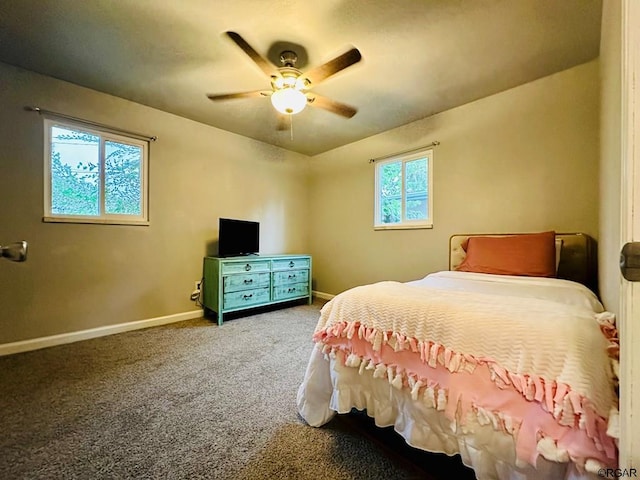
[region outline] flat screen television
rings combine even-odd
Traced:
[[[258,254],[259,250],[259,222],[225,218],[219,218],[219,231],[218,254],[221,257],[225,257],[245,255]]]

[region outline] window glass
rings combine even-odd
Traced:
[[[105,141],[105,210],[107,214],[122,214],[141,215],[141,183],[142,149],[137,146],[124,144],[111,141]]]
[[[427,187],[428,165],[426,158],[410,161],[405,163],[406,176],[405,189],[406,218],[410,220],[425,220],[428,214],[427,193]]]
[[[99,215],[99,185],[100,181],[99,162],[99,137],[84,132],[53,126],[51,135],[51,213],[59,215]]]
[[[381,166],[380,185],[380,193],[381,215],[380,222],[387,224],[401,222],[402,172],[402,162],[394,162],[392,163],[387,163]]]

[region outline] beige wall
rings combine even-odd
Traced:
[[[421,277],[430,272],[447,268],[448,239],[454,233],[477,232],[581,231],[598,238],[599,87],[598,62],[594,61],[577,67],[317,156],[311,159],[310,244],[314,260],[314,288],[319,291],[334,294],[356,285],[386,279],[404,281]],[[368,159],[428,144],[435,140],[442,142],[434,151],[434,229],[428,230],[373,231],[374,166]]]
[[[311,158],[290,152],[104,94],[0,64],[0,167],[0,190],[4,207],[0,211],[0,243],[23,238],[30,242],[29,261],[21,265],[4,261],[0,273],[0,344],[185,312],[196,308],[187,298],[201,272],[202,255],[215,253],[218,216],[254,219],[262,222],[262,252],[308,252],[314,255],[314,289],[333,294],[353,286],[385,279],[409,280],[446,267],[449,235],[462,232],[535,231],[550,229],[585,232],[598,237],[599,67],[595,61]],[[43,187],[42,118],[22,109],[30,104],[160,137],[151,147],[150,227],[53,224],[42,223]],[[427,144],[436,139],[442,143],[434,151],[434,229],[428,230],[373,231],[373,165],[367,159]]]
[[[0,63],[0,243],[23,239],[29,242],[29,259],[24,263],[1,262],[0,269],[0,344],[191,311],[197,309],[189,296],[202,271],[202,256],[216,253],[218,216],[226,216],[261,221],[261,249],[263,253],[307,251],[307,157],[136,104]],[[43,129],[41,116],[22,110],[26,105],[35,105],[66,114],[157,136],[159,140],[151,145],[150,168],[150,227],[43,223]]]
[[[621,55],[622,51],[621,34],[621,24],[622,20],[621,4],[619,0],[604,1],[603,7],[600,56],[601,94],[601,151],[600,176],[600,242],[599,257],[600,291],[602,299],[607,309],[615,313],[619,313],[621,275],[619,268],[619,257],[621,245],[621,199],[620,195],[621,185],[621,119],[622,115],[621,104]]]

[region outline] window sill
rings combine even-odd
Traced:
[[[100,218],[95,218],[81,217],[77,218],[71,217],[48,217],[43,217],[43,222],[48,223],[63,223],[86,224],[95,224],[118,225],[148,226],[149,226],[149,220],[127,220]]]
[[[379,225],[374,225],[374,230],[394,230],[415,229],[433,229],[433,223],[424,224],[426,223],[421,223],[419,224],[401,224]]]

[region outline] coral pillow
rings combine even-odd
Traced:
[[[464,261],[455,269],[460,271],[508,275],[547,277],[556,277],[556,252],[555,231],[533,234],[522,234],[499,237],[482,236],[470,237],[463,247],[467,253]]]

